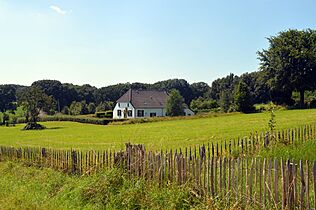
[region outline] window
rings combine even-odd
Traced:
[[[118,117],[122,116],[122,114],[121,110],[117,110],[117,116],[120,116]]]
[[[156,117],[156,113],[150,113],[150,117]]]
[[[144,117],[144,110],[137,110],[137,117]]]
[[[128,110],[128,116],[131,117],[132,117],[132,110]]]

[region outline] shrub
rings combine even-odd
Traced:
[[[96,112],[95,115],[95,117],[100,118],[105,118],[106,113],[104,112]]]
[[[111,122],[120,121],[124,121],[124,119],[110,119],[104,118],[102,119],[90,117],[80,116],[61,115],[55,115],[53,116],[44,116],[39,118],[39,122],[58,121],[65,121],[74,122],[91,124],[100,125],[106,125],[110,123]],[[26,118],[18,118],[17,121],[17,123],[26,123]]]
[[[312,100],[309,104],[309,107],[312,108],[316,108],[316,99]]]
[[[108,118],[113,118],[113,111],[106,111],[105,113],[105,117]]]

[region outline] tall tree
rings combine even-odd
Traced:
[[[271,84],[273,88],[285,92],[299,91],[300,95],[300,106],[304,108],[304,94],[305,90],[311,90],[315,89],[316,83],[316,31],[311,29],[303,30],[295,30],[291,29],[286,31],[281,32],[276,36],[268,37],[269,44],[269,48],[258,53],[261,64],[261,69],[268,72]]]
[[[15,108],[15,106],[14,102],[16,102],[16,86],[14,85],[0,85],[0,112],[4,112],[8,110],[14,110]]]
[[[168,92],[172,90],[173,89],[178,90],[180,94],[184,99],[186,104],[190,104],[190,103],[192,99],[192,92],[191,88],[189,84],[186,80],[182,79],[168,79],[170,80],[161,81],[154,83],[150,88],[152,89],[163,90]]]
[[[36,87],[31,86],[31,87],[26,88],[18,94],[18,103],[23,106],[26,110],[26,115],[27,120],[33,125],[29,128],[32,129],[36,128],[36,126],[40,112],[43,111],[47,112],[53,108],[54,108],[55,104],[53,98],[44,93],[43,90],[40,89]]]
[[[211,86],[210,95],[209,97],[216,100],[220,100],[221,96],[223,93],[223,91],[227,92],[224,94],[230,94],[231,99],[232,98],[234,89],[238,85],[239,79],[239,77],[231,73],[231,74],[225,77],[217,79],[213,81]]]
[[[192,97],[193,99],[197,99],[201,97],[204,98],[208,97],[207,96],[207,93],[211,92],[210,91],[210,87],[207,83],[203,82],[196,82],[198,83],[193,83],[190,85],[192,92]]]
[[[236,106],[236,110],[245,113],[249,113],[253,111],[254,111],[252,96],[249,88],[247,84],[242,80],[241,80],[238,85],[237,90],[235,93],[234,100]]]
[[[36,87],[42,90],[46,95],[51,96],[54,98],[57,104],[57,111],[59,111],[60,112],[62,108],[66,105],[68,105],[64,103],[63,91],[63,87],[61,82],[56,80],[39,80],[32,83],[33,88],[34,87]]]
[[[184,115],[184,109],[183,102],[184,104],[184,99],[180,94],[178,90],[173,89],[173,90],[170,91],[169,96],[167,102],[167,107],[166,114],[169,116],[180,116]]]

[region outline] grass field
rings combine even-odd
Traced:
[[[225,139],[240,137],[247,135],[253,131],[261,131],[267,129],[268,121],[270,117],[270,113],[258,113],[254,114],[236,114],[232,115],[206,118],[189,119],[183,119],[148,123],[124,125],[112,125],[104,126],[84,124],[68,122],[49,122],[43,123],[48,129],[41,131],[21,131],[22,125],[18,125],[15,127],[0,127],[0,145],[25,146],[48,147],[54,148],[97,149],[120,149],[124,147],[124,143],[128,142],[145,144],[147,148],[154,149],[176,148],[218,141]],[[298,110],[276,111],[277,129],[295,127],[311,123],[316,123],[316,109],[311,109],[307,110]]]
[[[192,209],[193,207],[199,209],[206,209],[207,203],[203,204],[203,199],[190,192],[194,190],[186,186],[176,186],[160,187],[154,183],[149,183],[143,180],[129,180],[116,170],[112,170],[103,172],[89,176],[77,177],[79,176],[70,176],[60,172],[45,168],[28,167],[19,163],[9,162],[0,162],[0,209]]]

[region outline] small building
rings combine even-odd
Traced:
[[[162,117],[166,116],[166,107],[167,103],[168,95],[165,91],[149,90],[134,90],[130,89],[116,101],[116,105],[113,111],[113,119],[133,118],[156,117]],[[194,112],[187,108],[184,109],[184,115],[189,116],[194,115]]]

